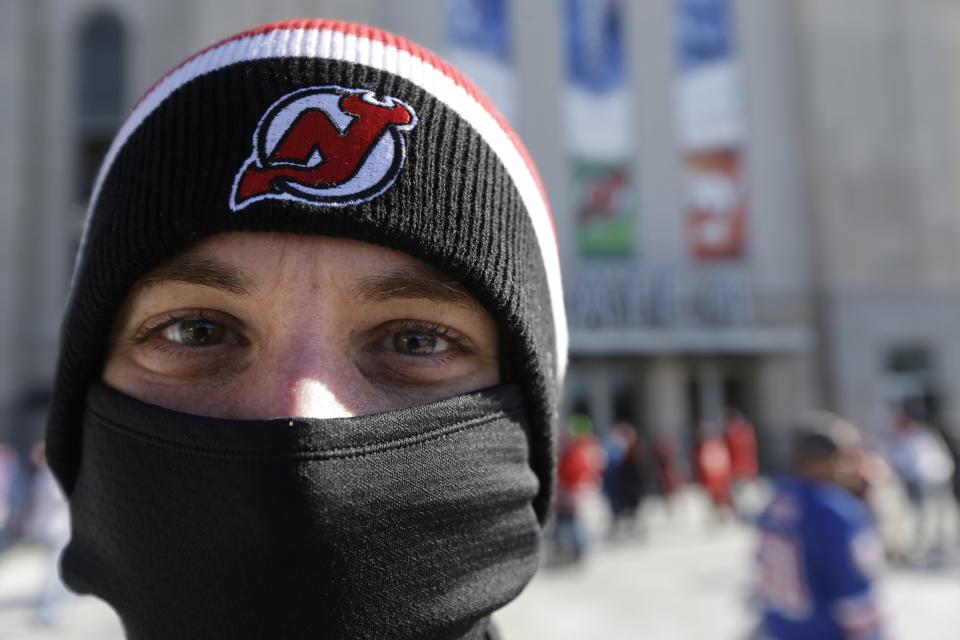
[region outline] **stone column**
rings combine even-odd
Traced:
[[[757,390],[757,410],[756,423],[763,461],[775,468],[781,468],[787,459],[790,429],[796,417],[804,410],[817,408],[817,402],[813,392],[813,373],[811,357],[805,354],[791,355],[774,355],[757,360],[754,383]]]
[[[670,436],[675,440],[683,457],[686,457],[687,436],[690,417],[686,395],[687,367],[681,359],[672,357],[662,357],[650,360],[644,376],[645,388],[644,394],[645,400],[643,417],[644,425],[653,439],[662,434]]]
[[[613,397],[610,373],[603,360],[593,362],[587,371],[587,380],[589,415],[593,422],[595,436],[602,438],[611,431],[613,420]]]
[[[695,373],[698,384],[698,399],[701,421],[717,424],[723,417],[724,401],[722,372],[718,362],[711,359],[704,359],[697,362]]]

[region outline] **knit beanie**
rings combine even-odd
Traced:
[[[112,325],[134,282],[202,238],[229,231],[272,231],[348,238],[400,250],[459,280],[496,319],[502,336],[502,356],[523,393],[529,427],[530,463],[541,484],[534,506],[542,521],[553,489],[553,437],[559,385],[565,368],[567,339],[555,228],[538,174],[521,142],[492,105],[470,82],[436,55],[399,36],[365,26],[329,20],[294,20],[264,26],[235,35],[194,55],[163,77],[135,106],[110,147],[93,188],[63,326],[47,442],[49,463],[68,496],[78,475],[86,390],[101,377]]]

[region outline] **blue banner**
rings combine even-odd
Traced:
[[[730,9],[730,0],[676,0],[677,42],[681,69],[685,70],[714,63],[732,56],[734,47],[733,36],[732,13]]]
[[[604,93],[618,88],[625,83],[623,44],[621,29],[621,5],[620,1],[576,0],[566,0],[568,69],[570,80],[593,93]]]
[[[506,0],[447,0],[445,7],[448,40],[452,46],[468,49],[499,60],[504,63],[508,63],[510,59],[510,34]]]
[[[516,103],[515,74],[511,61],[511,33],[509,0],[445,0],[446,37],[446,58],[488,96],[509,122],[515,119]]]

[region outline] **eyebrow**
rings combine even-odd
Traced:
[[[476,307],[478,303],[457,280],[444,276],[427,267],[405,266],[384,273],[366,277],[353,289],[353,295],[366,302],[379,302],[395,299],[420,299],[443,303],[452,303],[459,306]]]
[[[429,267],[406,266],[364,278],[352,290],[353,295],[364,302],[380,302],[396,299],[421,299],[467,307],[477,307],[478,303],[459,281],[440,274]],[[155,269],[139,280],[131,290],[134,295],[148,288],[170,282],[184,283],[208,287],[241,297],[249,297],[257,287],[254,280],[242,269],[208,257],[186,255],[175,258]]]
[[[151,271],[134,285],[132,293],[136,294],[150,287],[172,282],[191,284],[213,288],[236,296],[247,297],[255,290],[254,280],[241,269],[207,257],[186,255],[175,258]]]

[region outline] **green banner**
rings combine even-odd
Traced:
[[[577,245],[581,254],[592,256],[624,256],[632,254],[634,246],[635,228],[636,191],[631,186],[631,175],[633,168],[629,162],[588,160],[583,158],[572,158],[570,167],[571,187],[570,201],[573,205],[576,222]]]

